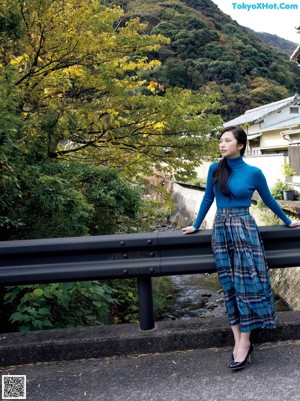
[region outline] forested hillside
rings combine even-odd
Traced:
[[[300,70],[296,64],[289,61],[289,57],[278,53],[260,40],[257,36],[238,24],[225,14],[210,0],[142,0],[122,0],[121,5],[126,10],[126,17],[138,16],[149,24],[149,33],[162,34],[170,39],[170,44],[163,46],[158,55],[152,55],[162,60],[162,65],[153,71],[149,71],[144,76],[167,87],[177,86],[192,89],[207,94],[217,91],[221,93],[221,102],[225,107],[221,112],[224,119],[228,120],[242,113],[247,109],[268,103],[292,95],[300,89]]]
[[[275,35],[264,32],[256,32],[248,28],[247,29],[254,34],[266,44],[278,52],[284,54],[289,57],[290,57],[298,45],[298,43],[287,40]],[[300,40],[300,35],[299,38]]]

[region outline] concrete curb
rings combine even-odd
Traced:
[[[232,336],[227,317],[198,319],[157,322],[154,330],[142,332],[137,324],[115,325],[73,329],[59,329],[19,333],[4,333],[0,335],[0,360],[1,366],[19,365],[31,363],[96,358],[135,354],[160,353],[181,350],[230,346],[232,342]],[[259,343],[294,340],[300,339],[300,311],[294,312],[277,312],[277,330],[254,330],[251,338],[254,343]]]

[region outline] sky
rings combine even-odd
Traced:
[[[300,25],[300,0],[228,0],[211,0],[224,12],[229,15],[241,25],[252,29],[259,32],[265,32],[278,35],[283,38],[294,42],[300,45],[300,34],[296,32],[295,26]]]

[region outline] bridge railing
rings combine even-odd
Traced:
[[[153,310],[152,277],[215,272],[216,270],[211,249],[211,230],[203,230],[194,234],[188,235],[183,235],[179,232],[161,232],[83,237],[9,241],[0,241],[0,286],[22,284],[114,279],[119,278],[137,278],[140,321],[141,330],[150,330],[155,326]],[[284,226],[273,226],[269,227],[259,227],[266,251],[268,265],[271,268],[300,266],[300,229],[291,229]]]

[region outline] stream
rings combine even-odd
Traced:
[[[227,312],[224,304],[223,293],[219,281],[217,273],[206,273],[204,274],[182,275],[175,275],[170,277],[176,298],[175,302],[169,311],[163,314],[162,320],[189,319],[197,317],[205,318],[210,317],[218,317],[222,316]],[[162,231],[173,231],[178,229],[177,224],[169,221],[166,224],[154,226],[152,229]]]
[[[223,295],[219,282],[217,274],[207,274],[183,275],[171,276],[172,284],[177,295],[175,303],[170,311],[165,316],[166,319],[188,319],[198,317],[206,318],[207,317],[217,317],[222,316],[226,313],[224,304]]]
[[[176,300],[169,312],[164,314],[163,320],[167,320],[199,318],[217,317],[224,316],[226,312],[222,290],[216,273],[209,274],[205,273],[206,274],[184,275],[170,276],[176,297]],[[290,309],[285,302],[277,296],[275,294],[275,311],[286,311]]]

